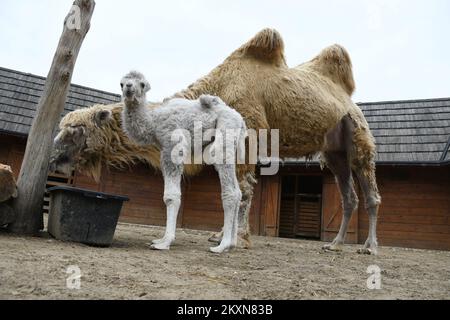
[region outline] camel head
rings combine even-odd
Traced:
[[[70,175],[87,151],[93,147],[92,144],[96,142],[91,138],[96,136],[107,121],[111,120],[111,110],[98,106],[87,109],[79,110],[70,113],[63,118],[60,124],[60,130],[53,143],[53,151],[50,160],[50,171],[63,174]]]
[[[146,100],[146,94],[151,88],[149,82],[147,81],[142,73],[136,71],[132,71],[125,75],[122,79],[120,83],[122,90],[122,94],[124,101],[127,105],[131,105],[134,103],[141,104],[139,103],[145,104]]]

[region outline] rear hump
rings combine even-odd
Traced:
[[[339,45],[335,44],[325,49],[310,62],[316,71],[329,78],[334,82],[342,87],[347,93],[350,96],[355,92],[355,83],[353,75],[351,58],[346,49]]]

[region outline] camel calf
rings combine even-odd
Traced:
[[[181,201],[181,189],[180,185],[185,163],[191,159],[190,155],[192,150],[191,138],[196,136],[195,128],[198,123],[205,129],[217,129],[214,142],[208,144],[215,168],[219,175],[222,189],[222,199],[224,210],[224,220],[223,237],[219,245],[209,249],[214,253],[221,253],[237,246],[238,214],[240,201],[242,196],[236,174],[236,161],[237,149],[239,145],[245,145],[246,125],[240,114],[228,106],[218,97],[203,95],[197,100],[175,99],[166,101],[162,107],[147,109],[146,92],[150,91],[150,86],[142,74],[134,71],[126,75],[121,82],[124,105],[122,120],[124,131],[131,140],[140,145],[157,145],[161,151],[160,165],[163,174],[165,187],[164,194],[164,201],[167,207],[167,216],[166,231],[163,238],[153,241],[152,248],[159,250],[168,250],[175,239],[175,232],[178,213]],[[236,134],[229,140],[228,130],[234,130]],[[222,153],[225,148],[225,154]]]

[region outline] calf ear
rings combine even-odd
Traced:
[[[110,110],[99,110],[95,115],[95,119],[94,119],[97,126],[100,127],[104,125],[106,123],[112,118],[112,114]]]
[[[151,90],[151,86],[149,82],[147,80],[143,80],[141,83],[141,84],[143,87],[144,92],[149,92],[147,91]]]

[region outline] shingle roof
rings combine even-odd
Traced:
[[[450,163],[450,98],[443,99],[398,101],[365,103],[358,104],[365,115],[376,140],[378,150],[377,163],[418,163],[422,164],[433,163]],[[0,131],[22,135],[28,134],[38,101],[44,86],[45,78],[0,67]],[[119,95],[72,84],[64,110],[64,114],[79,108],[86,107],[99,103],[107,104],[121,101]]]
[[[377,162],[392,163],[404,162],[409,163],[434,163],[443,162],[450,160],[450,156],[448,151],[450,140],[450,98],[443,99],[398,101],[369,103],[360,103],[359,105],[366,117],[377,143],[377,151],[378,149]]]
[[[0,67],[0,130],[7,133],[26,136],[30,129],[32,120],[35,114],[37,104],[44,88],[45,78]],[[93,89],[77,85],[71,85],[64,110],[64,114],[79,108],[91,106],[94,104],[107,104],[120,101],[120,95],[115,94]]]
[[[408,165],[417,164],[429,165],[434,164],[439,165],[450,164],[450,97],[441,99],[413,100],[362,103],[358,103],[368,122],[377,144],[377,164],[404,164]],[[303,158],[299,159],[287,159],[283,161],[283,165],[307,164],[318,165],[320,155],[316,155],[309,161]]]

